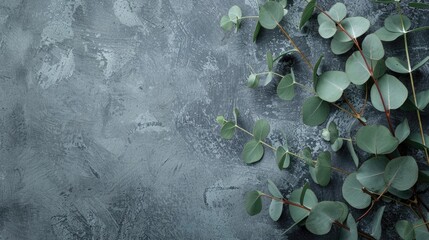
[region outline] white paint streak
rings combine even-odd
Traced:
[[[113,7],[114,13],[121,23],[125,25],[130,27],[137,26],[141,26],[143,25],[137,14],[139,12],[139,8],[130,3],[129,1],[125,0],[116,0]]]
[[[42,36],[42,42],[45,44],[50,44],[63,42],[66,39],[72,39],[74,35],[71,25],[71,22],[57,21],[52,21],[43,29]]]
[[[167,128],[162,126],[161,122],[158,121],[150,112],[146,112],[139,115],[134,121],[137,125],[136,131],[141,133],[148,132],[160,132],[169,130]]]
[[[71,49],[67,54],[61,54],[61,58],[57,64],[51,65],[46,62],[43,63],[41,68],[39,71],[39,83],[42,88],[46,89],[57,83],[62,80],[71,77],[74,71],[75,67],[74,55]]]

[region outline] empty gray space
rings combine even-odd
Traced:
[[[238,33],[225,33],[219,26],[219,21],[232,5],[239,5],[246,16],[258,13],[256,0],[222,1],[176,0],[0,0],[0,21],[1,26],[0,61],[0,239],[217,239],[332,239],[338,233],[336,229],[327,237],[317,237],[302,228],[295,227],[287,234],[282,234],[293,222],[285,215],[276,223],[271,220],[267,211],[268,202],[264,202],[264,212],[251,218],[244,210],[244,196],[247,191],[257,189],[266,191],[266,178],[273,180],[286,195],[310,180],[306,166],[294,160],[287,171],[278,171],[272,152],[268,151],[260,163],[248,166],[239,158],[242,146],[248,138],[241,133],[232,141],[221,140],[215,117],[223,113],[232,118],[231,110],[234,104],[241,110],[240,124],[249,129],[257,119],[266,118],[273,127],[268,142],[279,146],[286,136],[293,151],[310,146],[315,154],[330,147],[320,139],[320,128],[302,125],[300,113],[301,103],[308,93],[301,93],[291,102],[281,101],[275,94],[277,79],[267,87],[253,90],[245,86],[250,64],[256,71],[265,71],[265,54],[267,50],[277,53],[292,48],[278,30],[263,31],[256,45],[251,41],[254,20],[245,21]],[[314,63],[322,53],[326,58],[322,70],[343,70],[347,54],[338,58],[329,51],[329,42],[318,36],[316,14],[302,32],[297,29],[305,1],[289,1],[289,14],[282,23]],[[375,31],[386,17],[395,10],[393,6],[377,5],[368,0],[345,0],[350,16],[365,16],[372,22],[371,31]],[[327,189],[310,184],[321,200],[342,200],[341,187],[344,176],[335,173]],[[277,70],[286,74],[293,65],[298,81],[309,85],[311,76],[297,55],[283,59]],[[423,59],[428,53],[427,32],[420,32],[411,37],[413,60]],[[334,159],[335,164],[352,171],[352,162],[346,150],[341,150]],[[391,207],[383,227],[392,233],[394,223],[387,220],[409,215]],[[420,26],[429,25],[428,14],[413,10],[408,15]],[[334,112],[330,116],[344,129],[354,121],[343,114]],[[427,87],[429,67],[425,66],[417,73],[418,85]],[[387,54],[403,56],[402,41],[385,45],[392,48]],[[383,116],[377,113],[369,122],[384,121]],[[320,5],[328,9],[335,1],[321,1]],[[351,98],[357,101],[362,96],[350,91]],[[397,124],[402,118],[395,114],[394,120]],[[423,123],[429,122],[425,115]],[[395,239],[395,235],[384,239]]]

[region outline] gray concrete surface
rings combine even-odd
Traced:
[[[246,191],[255,189],[266,190],[266,179],[270,178],[280,186],[285,195],[309,180],[306,168],[295,161],[289,171],[277,171],[272,154],[268,152],[262,162],[248,167],[238,158],[247,136],[239,134],[234,141],[221,140],[214,120],[217,115],[229,113],[235,103],[242,112],[241,123],[249,128],[257,118],[269,119],[273,130],[268,139],[274,144],[281,144],[284,135],[289,138],[293,151],[309,144],[315,152],[329,148],[318,138],[320,128],[307,128],[300,121],[300,103],[306,95],[301,93],[293,102],[283,102],[275,96],[275,84],[254,91],[244,86],[249,65],[263,72],[265,52],[269,49],[275,53],[292,48],[277,31],[265,31],[256,45],[250,41],[254,22],[245,21],[239,33],[225,33],[218,27],[219,18],[234,4],[241,6],[245,15],[255,15],[257,7],[256,1],[248,0],[225,1],[165,0],[0,0],[0,22],[1,26],[0,61],[0,239],[289,239],[320,239],[297,227],[288,234],[282,234],[292,223],[286,216],[277,223],[270,220],[267,211],[250,218],[244,211],[243,198]],[[327,48],[329,43],[318,36],[317,27],[312,23],[301,32],[296,30],[303,4],[298,0],[290,1],[290,13],[283,23],[314,62]],[[375,5],[368,0],[356,1],[346,0],[352,15],[367,16],[375,28],[395,8]],[[340,189],[343,176],[334,173],[332,182],[326,190],[312,185],[321,200],[341,199]],[[420,33],[413,36],[413,56],[419,60],[428,54],[427,35]],[[305,83],[310,76],[297,57],[285,59],[278,70],[287,71],[292,60],[299,80]],[[325,69],[344,69],[344,57],[336,58],[327,51]],[[345,168],[352,169],[347,153],[343,150],[334,161]],[[412,11],[410,15],[422,25],[429,25],[428,16]],[[429,67],[424,66],[419,78],[427,83]],[[338,123],[346,127],[352,121],[346,118]],[[330,119],[345,117],[340,113],[335,113]],[[323,239],[333,239],[334,233]],[[392,224],[386,223],[385,227],[392,228]],[[400,49],[392,54],[402,54]]]

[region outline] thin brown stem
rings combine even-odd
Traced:
[[[280,30],[283,34],[289,41],[294,48],[298,51],[304,61],[310,69],[311,71],[313,70],[313,66],[306,56],[304,54],[301,49],[297,46],[293,40],[283,27],[277,22],[277,26],[278,26]]]

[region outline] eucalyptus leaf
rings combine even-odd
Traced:
[[[247,193],[245,197],[245,206],[247,213],[251,216],[255,215],[261,212],[262,208],[262,202],[261,197],[260,199],[261,193],[258,191],[251,191]]]
[[[379,60],[383,58],[385,53],[382,42],[381,41],[376,34],[368,34],[363,41],[362,45],[362,49],[365,56],[372,60]]]
[[[229,18],[233,23],[238,24],[242,16],[242,12],[239,6],[233,5],[229,10],[228,14]]]
[[[348,175],[346,179],[344,181],[342,188],[342,194],[344,199],[353,207],[357,209],[363,209],[367,207],[371,204],[371,196],[367,194],[362,191],[363,185],[358,181],[356,177],[356,173],[351,173],[353,174]]]
[[[273,196],[280,199],[283,199],[283,196],[275,184],[275,183],[268,179],[268,189],[269,191],[272,195]]]
[[[347,14],[347,10],[345,5],[342,3],[336,3],[330,8],[329,13],[329,14],[333,20],[334,19],[337,22],[339,22],[343,20]]]
[[[216,119],[216,123],[217,121],[219,125],[222,126],[226,123],[227,123],[227,122],[224,117],[225,116],[217,116]]]
[[[423,144],[421,136],[419,133],[413,133],[407,138],[406,143],[409,145],[415,148],[423,150],[426,148],[427,149],[429,149],[429,136],[425,134],[424,133],[425,144]]]
[[[402,106],[406,100],[408,96],[408,91],[404,84],[395,77],[386,73],[384,76],[379,79],[378,84],[386,106],[387,110],[396,109]],[[378,110],[384,112],[384,108],[379,93],[375,84],[371,88],[370,96],[371,94],[371,101],[374,107]]]
[[[271,52],[269,50],[266,55],[266,59],[268,68],[268,71],[272,71],[273,67],[273,56]]]
[[[427,64],[425,63],[429,60],[429,56],[428,56],[422,60],[412,68],[412,71],[415,71],[416,70],[425,64]]]
[[[403,15],[392,15],[388,17],[387,17],[384,22],[384,26],[386,29],[387,30],[391,32],[402,33],[406,33],[407,31],[411,26],[411,22],[409,18],[407,16]],[[402,17],[402,22],[401,20]]]
[[[409,7],[411,7],[421,9],[429,9],[429,3],[423,3],[415,2],[411,2],[410,4],[409,2]]]
[[[251,88],[255,88],[258,87],[259,83],[259,75],[253,74],[249,75],[249,76],[247,80],[247,86]]]
[[[267,29],[273,29],[277,27],[277,25],[282,19],[284,15],[283,7],[280,3],[273,1],[269,1],[260,7],[259,16],[259,21],[262,27],[263,27]]]
[[[337,31],[337,29],[336,24],[332,21],[325,21],[319,26],[318,31],[321,37],[328,39],[334,36]]]
[[[329,104],[318,97],[314,96],[307,99],[305,101],[302,107],[302,111],[303,121],[304,124],[310,126],[316,126],[321,124],[325,121],[329,114],[330,108],[329,109]]]
[[[343,139],[338,139],[332,144],[331,145],[331,149],[335,152],[339,151],[342,147],[343,145],[343,141],[344,143]]]
[[[396,127],[395,131],[395,135],[397,139],[398,139],[400,143],[404,141],[410,134],[410,129],[407,118],[405,120]]]
[[[345,141],[347,142],[346,145],[347,143],[347,148],[351,156],[353,161],[354,161],[356,167],[358,167],[359,163],[359,159],[356,153],[354,148],[353,143],[352,141]]]
[[[390,160],[383,156],[377,156],[379,157],[374,157],[365,161],[357,171],[356,178],[364,187],[373,192],[378,192],[382,191],[385,187],[384,176],[384,172],[387,165]]]
[[[289,213],[294,222],[298,223],[299,222],[300,222],[310,214],[310,211],[291,205],[288,206],[289,210]],[[306,207],[310,209],[317,205],[318,201],[317,197],[314,192],[310,189],[307,189],[305,192],[303,204]],[[304,188],[300,188],[295,190],[290,194],[290,196],[289,201],[298,204],[300,204],[300,200],[303,189]]]
[[[346,63],[345,70],[349,79],[352,83],[357,85],[361,85],[367,82],[370,77],[370,73],[368,69],[364,59],[360,53],[359,51],[356,51],[347,59]]]
[[[385,61],[386,60],[382,59],[378,61],[371,60],[371,65],[373,69],[373,74],[376,79],[381,78],[386,72],[386,68]]]
[[[400,237],[405,240],[413,240],[415,237],[414,229],[412,224],[408,221],[404,220],[401,220],[396,223],[395,228]]]
[[[373,154],[388,154],[394,151],[397,147],[400,141],[394,137],[387,128],[381,125],[366,125],[368,126],[361,127],[358,131],[356,135],[356,142],[359,148],[366,152]]]
[[[342,42],[336,39],[335,36],[337,35],[334,35],[334,37],[331,41],[330,48],[331,46],[331,50],[334,54],[339,55],[343,54],[349,51],[354,45],[355,44],[351,41],[346,41]]]
[[[288,167],[289,167],[290,163],[290,156],[287,151],[288,151],[286,143],[284,146],[281,146],[277,148],[276,153],[276,158],[277,164],[280,170],[284,169]]]
[[[384,174],[385,183],[386,181],[390,187],[391,186],[400,191],[404,191],[410,189],[417,182],[418,176],[418,167],[416,162],[414,158],[410,156],[401,156],[403,157],[398,157],[390,161],[387,165]]]
[[[417,108],[421,110],[422,111],[426,108],[429,103],[429,90],[425,90],[427,91],[423,91],[416,93],[417,103]]]
[[[427,228],[425,224],[423,219],[419,219],[418,221],[413,224],[418,227],[414,227],[414,229],[416,240],[425,240],[429,239],[429,233]]]
[[[385,207],[386,206],[381,206],[374,215],[373,219],[371,223],[371,236],[378,240],[381,236],[382,230],[381,222]]]
[[[225,30],[226,31],[230,31],[233,27],[233,23],[228,16],[222,16],[220,23],[221,28]]]
[[[274,221],[278,221],[281,216],[281,215],[283,211],[283,202],[272,199],[272,200],[269,207],[269,214],[272,220]]]
[[[299,203],[302,205],[303,205],[305,197],[306,192],[309,188],[309,184],[307,181],[302,188],[302,191],[300,197]]]
[[[265,86],[269,84],[272,80],[274,76],[273,73],[274,72],[269,72],[266,77],[264,83],[261,85]]]
[[[330,18],[323,13],[319,13],[321,14],[318,14],[317,21],[318,19],[318,24],[320,25],[325,22],[328,21],[332,21]]]
[[[264,153],[264,149],[262,145],[259,141],[254,140],[250,140],[250,141],[246,143],[243,149],[241,156],[245,163],[249,164],[257,162],[261,159]]]
[[[320,153],[317,159],[317,161],[314,167],[313,166],[309,166],[309,168],[310,174],[314,182],[320,185],[321,186],[326,186],[329,184],[331,176],[332,169],[331,168],[331,156],[329,152],[323,152],[321,153]]]
[[[253,42],[256,42],[260,32],[261,26],[260,22],[258,21],[260,20],[258,20],[255,26],[255,29],[253,33]]]
[[[311,17],[314,11],[316,4],[316,0],[312,0],[310,1],[309,1],[303,11],[300,22],[299,26],[300,30],[308,21]]]
[[[341,211],[342,212],[340,218],[337,219],[338,222],[342,223],[347,219],[348,213],[349,213],[347,204],[344,203],[339,201],[336,201],[336,204],[337,202],[339,206],[338,207]]]
[[[277,87],[277,94],[279,97],[280,98],[284,100],[291,100],[293,99],[295,95],[295,91],[294,86],[295,85],[294,78],[292,74],[287,74],[282,78]]]
[[[388,42],[396,40],[399,37],[403,35],[403,33],[399,32],[393,32],[389,31],[384,27],[382,27],[376,31],[375,34],[378,36],[381,41],[385,41]]]
[[[320,76],[316,87],[316,91],[319,97],[323,100],[330,102],[334,102],[338,100],[342,95],[344,90],[349,86],[350,82],[345,72],[337,71],[327,71]]]
[[[345,230],[343,227],[340,231],[340,235],[339,239],[342,240],[358,240],[358,235],[357,224],[351,213],[349,213],[347,219],[347,226],[349,229],[350,230]]]
[[[396,57],[388,57],[385,62],[387,67],[392,71],[398,73],[409,73],[409,71],[406,63],[398,58]]]
[[[263,119],[261,119],[256,121],[254,126],[253,131],[254,139],[258,141],[265,139],[268,135],[270,131],[270,127],[269,122]]]
[[[344,29],[349,33],[350,37],[348,35],[346,34],[342,31],[338,31],[335,37],[338,41],[342,42],[346,42],[351,41],[350,36],[351,37],[355,39],[363,35],[369,29],[370,25],[370,23],[368,19],[361,17],[351,17],[344,19],[341,23]]]
[[[331,229],[333,223],[340,218],[343,212],[342,211],[339,203],[331,201],[324,201],[317,204],[311,211],[306,221],[306,228],[312,233],[318,235],[323,235],[328,233]]]
[[[235,129],[236,127],[235,123],[231,122],[227,122],[222,126],[221,131],[221,137],[228,140],[233,138],[235,133]]]
[[[329,136],[329,140],[331,143],[332,144],[336,142],[339,136],[339,131],[336,124],[333,121],[329,123],[328,128]]]
[[[313,86],[315,90],[317,85],[318,80],[318,76],[317,72],[322,61],[324,56],[322,55],[321,55],[318,60],[314,66],[313,71]]]

